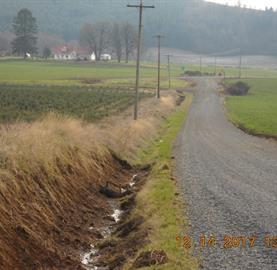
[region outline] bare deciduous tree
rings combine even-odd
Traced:
[[[125,55],[125,59],[126,63],[128,63],[130,54],[132,53],[136,46],[137,33],[136,32],[135,28],[128,22],[122,24],[121,30],[124,43]]]
[[[80,39],[80,43],[85,46],[89,47],[91,49],[91,53],[94,52],[96,57],[96,60],[99,61],[101,56],[101,55],[106,48],[108,48],[110,39],[110,24],[107,22],[99,22],[92,25],[90,24],[85,24],[81,30]]]
[[[37,44],[38,50],[40,55],[43,55],[43,52],[45,48],[50,48],[50,49],[59,45],[61,45],[65,43],[65,41],[59,36],[47,33],[39,33],[38,36],[38,40]]]
[[[12,49],[11,43],[14,38],[14,37],[13,33],[7,32],[0,32],[0,55],[4,56],[5,55],[9,55],[11,53]]]
[[[114,49],[117,59],[120,64],[121,61],[123,48],[122,43],[123,43],[122,36],[121,25],[115,22],[113,25],[112,29],[111,42],[112,48]]]

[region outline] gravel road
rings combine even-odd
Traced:
[[[189,234],[195,242],[194,254],[201,258],[203,269],[227,269],[233,270],[240,269],[244,270],[249,269],[277,269],[277,143],[272,141],[248,135],[229,123],[224,113],[223,98],[218,96],[217,83],[212,79],[202,78],[196,79],[195,97],[189,113],[188,119],[175,144],[175,154],[177,165],[177,177],[187,205],[187,214],[191,224]],[[200,248],[198,240],[201,234],[212,235],[217,239],[215,245],[211,247]],[[223,248],[225,236],[234,237],[231,242],[235,245],[230,248],[227,242],[227,248]],[[257,237],[253,247],[250,247],[250,239],[244,237],[253,237]],[[269,242],[264,240],[267,235],[271,237]],[[276,239],[272,239],[275,235]]]

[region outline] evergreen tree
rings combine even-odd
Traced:
[[[32,15],[31,11],[27,9],[23,9],[18,12],[18,13],[13,22],[13,29],[16,36],[12,43],[13,51],[13,53],[22,56],[26,59],[27,53],[31,54],[35,54],[37,51],[36,45],[37,41],[37,25],[36,20]]]

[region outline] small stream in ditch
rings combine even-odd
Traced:
[[[109,238],[116,228],[116,224],[121,220],[121,216],[125,212],[120,209],[119,201],[115,199],[109,199],[108,202],[113,212],[110,216],[115,221],[111,221],[106,225],[108,226],[100,227],[98,230],[104,239],[105,239]],[[89,251],[84,253],[85,252],[81,253],[80,257],[82,265],[88,270],[109,270],[109,267],[99,267],[94,264],[96,264],[99,257],[99,250],[95,247],[94,243],[89,246],[91,247]],[[129,182],[129,187],[132,188],[135,186],[136,182],[137,174],[135,174],[131,179],[130,184]],[[95,229],[92,227],[88,228],[91,229]]]

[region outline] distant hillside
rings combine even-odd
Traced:
[[[155,41],[152,36],[160,32],[167,37],[163,41],[163,45],[167,47],[171,47],[203,53],[209,53],[229,50],[241,47],[244,53],[277,54],[277,13],[271,10],[263,11],[244,9],[240,9],[236,7],[229,7],[211,3],[207,3],[200,0],[145,0],[145,4],[155,4],[156,8],[153,10],[145,10],[144,17],[144,21],[145,41],[147,46],[153,46]],[[137,10],[125,7],[127,3],[136,3],[139,1],[131,0],[81,0],[79,1],[67,0],[0,0],[0,31],[5,31],[11,29],[11,25],[12,19],[20,8],[26,7],[30,9],[38,21],[40,31],[57,34],[68,40],[74,39],[78,39],[80,27],[87,22],[93,22],[101,20],[118,21],[123,21],[127,20],[137,24],[138,16]]]

